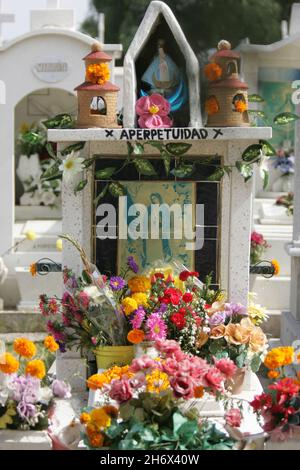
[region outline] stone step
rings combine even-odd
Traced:
[[[268,338],[272,337],[273,338],[280,338],[281,320],[282,311],[280,310],[268,309],[267,313],[269,317],[267,321],[262,324],[262,328],[265,333],[267,334]]]
[[[22,331],[24,335],[24,333],[39,333],[46,330],[45,321],[41,314],[38,312],[7,310],[3,310],[5,311],[0,311],[0,334],[13,334],[16,332]]]
[[[290,276],[275,276],[271,279],[267,279],[262,276],[250,275],[250,291],[257,294],[257,302],[262,305],[268,309],[275,310],[285,310],[289,309],[290,301]]]

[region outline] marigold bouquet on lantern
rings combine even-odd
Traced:
[[[90,377],[87,382],[89,389],[100,390],[99,407],[91,410],[87,409],[81,414],[81,421],[85,428],[86,442],[90,447],[95,448],[106,446],[119,449],[142,449],[147,448],[158,449],[162,448],[175,449],[197,449],[202,448],[201,441],[203,433],[210,426],[205,422],[199,425],[198,416],[195,410],[191,409],[185,414],[182,406],[187,400],[201,398],[206,394],[212,395],[217,399],[221,399],[225,394],[225,381],[229,379],[234,375],[236,367],[230,359],[224,359],[218,360],[212,365],[203,359],[184,353],[177,342],[173,340],[155,342],[158,358],[152,359],[146,355],[133,360],[130,366],[112,368]],[[186,423],[179,433],[177,431],[183,423]],[[146,428],[149,433],[149,440],[145,436]],[[225,435],[222,435],[221,442],[226,442]],[[174,439],[169,437],[173,431]],[[184,435],[184,428],[189,437]],[[194,436],[192,440],[191,431]]]
[[[59,347],[52,336],[47,336],[44,341],[42,356],[37,356],[37,347],[33,342],[25,338],[16,338],[13,345],[14,353],[4,352],[0,357],[0,392],[0,429],[18,429],[27,430],[32,429],[37,430],[46,429],[48,426],[48,416],[55,397],[62,398],[67,398],[71,397],[69,385],[62,381],[56,380],[52,380],[47,374],[46,361],[43,356],[47,353],[54,353]]]

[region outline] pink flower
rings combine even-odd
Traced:
[[[80,305],[83,309],[87,309],[89,305],[89,296],[85,293],[87,292],[81,291],[78,295],[78,300]]]
[[[220,391],[224,389],[224,377],[219,370],[215,367],[210,367],[210,368],[204,377],[208,387],[212,388],[212,389]]]
[[[236,408],[233,408],[226,412],[225,417],[226,424],[232,427],[240,427],[242,418],[240,410]]]
[[[140,329],[141,326],[145,317],[145,309],[144,311],[143,307],[139,307],[135,312],[133,317],[130,321],[131,325],[133,329]]]
[[[156,349],[167,357],[172,357],[176,354],[181,351],[179,344],[174,340],[164,340],[166,341],[157,340],[155,344]]]
[[[149,96],[140,97],[136,103],[136,112],[139,116],[138,123],[141,128],[168,128],[172,126],[173,122],[168,116],[170,109],[170,104],[164,97],[156,93]]]
[[[179,365],[177,361],[177,360],[174,359],[169,357],[163,362],[162,366],[162,370],[169,376],[174,376],[177,372],[179,369]]]
[[[237,369],[237,367],[231,359],[221,358],[223,359],[217,360],[214,358],[215,365],[218,370],[223,374],[224,374],[227,379],[231,378],[233,376]]]
[[[131,386],[134,390],[138,389],[144,386],[146,382],[145,375],[144,373],[140,372],[136,374],[135,375],[134,377],[130,378],[129,382]]]
[[[91,340],[92,344],[95,345],[97,344],[97,338],[96,337],[92,337]]]
[[[174,395],[176,398],[180,398],[189,399],[194,397],[194,383],[192,379],[187,375],[180,375],[180,373],[177,374],[177,375],[171,378],[170,383],[171,386],[173,390]]]
[[[190,374],[193,379],[197,380],[202,379],[209,370],[210,369],[210,365],[203,359],[195,356],[191,356],[189,359],[190,367]]]
[[[161,340],[166,338],[167,334],[167,327],[164,321],[158,312],[153,312],[148,318],[146,322],[146,326],[148,331],[147,335],[147,339],[151,341]]]
[[[139,371],[151,368],[157,368],[159,367],[159,363],[155,361],[148,356],[146,355],[141,356],[141,357],[134,359],[133,360],[130,367],[130,371],[133,372],[139,372]]]
[[[116,380],[112,381],[111,386],[111,388],[109,394],[110,398],[117,401],[118,403],[122,403],[127,401],[131,399],[133,395],[133,392],[129,382],[128,379],[119,379],[121,380]]]

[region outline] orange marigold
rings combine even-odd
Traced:
[[[208,63],[204,68],[204,73],[205,75],[208,80],[213,81],[218,80],[222,75],[222,68],[216,63]]]
[[[134,329],[130,331],[127,336],[128,341],[134,344],[138,344],[142,342],[145,338],[145,334],[142,330],[138,329]]]
[[[277,379],[280,375],[280,373],[278,371],[274,370],[270,370],[267,375],[268,375],[268,378],[273,379]]]
[[[102,388],[104,384],[108,383],[107,377],[102,373],[103,374],[95,374],[89,377],[87,381],[87,385],[89,389],[94,390],[100,389]]]
[[[148,291],[151,287],[151,283],[149,278],[145,276],[135,276],[128,281],[128,286],[132,293],[136,293],[140,292],[143,293]]]
[[[2,356],[0,358],[0,371],[5,374],[12,374],[18,371],[19,367],[19,362],[11,353],[7,352]]]
[[[86,80],[89,82],[96,84],[102,85],[107,81],[109,80],[110,76],[110,71],[108,66],[104,63],[99,63],[101,64],[91,64],[87,67],[86,72]]]
[[[272,260],[271,262],[273,266],[274,270],[274,275],[278,275],[280,272],[280,265],[278,261],[276,260]]]
[[[202,386],[196,386],[194,390],[194,394],[195,398],[202,398],[204,394],[204,387]]]
[[[119,412],[117,408],[111,405],[107,405],[103,406],[103,409],[107,414],[108,415],[114,418],[117,418]]]
[[[16,338],[13,345],[14,349],[15,352],[22,357],[31,358],[36,354],[36,348],[35,344],[31,341],[25,338]]]
[[[236,100],[234,104],[235,108],[236,111],[240,113],[242,113],[248,109],[247,106],[246,102],[245,102],[242,100]]]
[[[95,448],[102,447],[103,447],[104,439],[104,435],[101,433],[96,432],[98,433],[93,433],[93,434],[89,436],[89,442],[91,446]]]
[[[89,423],[91,419],[90,414],[86,412],[82,412],[80,416],[80,422],[81,424],[85,424]]]
[[[59,349],[59,345],[58,344],[55,340],[53,336],[50,335],[45,338],[44,343],[45,348],[49,350],[51,352],[55,352]]]
[[[205,102],[205,110],[208,115],[211,115],[217,113],[219,110],[219,105],[217,100],[214,96],[210,96]]]
[[[27,363],[25,370],[26,374],[37,378],[41,380],[45,377],[46,373],[46,370],[45,365],[43,361],[39,359],[37,359],[31,361]]]
[[[31,272],[32,277],[35,277],[37,274],[37,268],[36,263],[32,263],[29,268],[30,274]]]

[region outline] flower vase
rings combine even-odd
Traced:
[[[94,349],[94,353],[96,357],[97,367],[99,369],[106,369],[111,367],[115,365],[122,366],[130,364],[134,356],[134,350],[133,346],[104,346],[102,347],[98,347]]]
[[[246,373],[246,367],[242,367],[244,368],[238,368],[231,379],[226,380],[226,389],[227,389],[234,395],[241,393],[244,389]]]
[[[284,192],[286,193],[293,192],[294,188],[294,174],[292,173],[287,173],[282,175],[274,182],[272,186],[272,190],[275,192]]]
[[[134,352],[135,358],[138,358],[144,355],[146,355],[153,359],[157,358],[159,354],[156,348],[155,347],[154,342],[149,341],[145,341],[138,344],[134,345]]]

